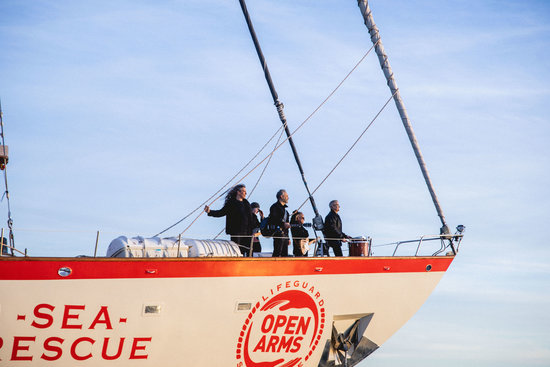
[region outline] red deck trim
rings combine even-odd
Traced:
[[[294,258],[187,258],[183,259],[167,258],[154,259],[146,258],[119,259],[115,258],[0,258],[0,280],[62,280],[75,279],[172,278],[221,277],[264,276],[280,276],[338,274],[383,273],[427,272],[426,267],[431,264],[431,272],[445,272],[453,260],[453,255],[444,257],[373,257],[309,258],[300,259]],[[72,271],[70,275],[64,278],[57,274],[61,267],[69,267]]]

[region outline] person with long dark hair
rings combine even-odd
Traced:
[[[246,257],[250,255],[250,250],[252,242],[252,232],[254,221],[252,209],[250,204],[246,199],[246,188],[244,184],[238,184],[229,191],[226,196],[224,206],[218,210],[211,210],[209,206],[205,206],[204,210],[209,216],[216,217],[226,217],[226,233],[230,235],[232,241],[238,244],[242,254]]]

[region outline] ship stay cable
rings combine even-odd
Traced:
[[[387,106],[397,91],[386,101],[386,102],[370,122],[350,147],[335,165],[313,191],[312,194],[313,194],[320,188],[347,156],[351,151],[357,144],[369,129],[377,119],[379,116]],[[298,207],[298,211],[304,206],[308,199],[307,199]]]
[[[8,237],[9,245],[11,250],[11,254],[14,255],[14,249],[15,247],[13,229],[13,220],[11,216],[10,196],[9,195],[7,173],[7,165],[3,167],[4,178],[5,190],[2,196],[2,200],[5,196],[8,210],[8,218],[7,223],[9,231]],[[3,114],[2,110],[1,101],[0,102],[0,133],[2,144],[3,156],[6,157],[6,149],[4,131],[3,118]]]
[[[241,182],[260,166],[264,162],[272,156],[307,123],[334,94],[357,68],[371,51],[374,47],[374,44],[363,56],[346,76],[321,103],[291,134],[277,146],[273,150],[272,152],[265,157],[258,163],[246,174],[239,179],[234,182]],[[179,234],[182,235],[195,223],[202,214],[202,212],[198,214],[194,221]],[[177,223],[178,224],[195,212],[196,212],[198,208]],[[216,201],[224,195],[222,194],[212,202],[208,205],[210,206]],[[213,196],[209,199],[202,204],[204,205],[211,199],[215,196]],[[176,225],[175,224],[168,228],[169,229]],[[286,119],[285,124],[283,127],[286,127]]]
[[[269,158],[264,166],[264,167],[257,180],[250,192],[249,197],[253,194],[259,184],[269,165],[273,156],[273,154],[270,154]],[[273,149],[275,149],[279,144],[283,134],[283,131],[280,132],[279,137]]]
[[[255,166],[244,176],[237,180],[233,181],[263,150],[269,143],[285,126],[281,126],[277,130],[252,159],[219,190],[196,208],[178,221],[155,235],[154,237],[158,236],[173,228],[188,218],[198,210],[202,208],[228,185],[232,182],[240,182],[252,172],[258,168],[262,163],[271,158],[276,151],[287,142],[288,137],[274,148],[266,157]],[[371,52],[375,47],[373,44],[367,51],[356,63],[346,75],[328,95],[289,136],[291,137],[299,131],[328,101],[341,87]],[[218,196],[216,200],[222,197],[227,191]],[[182,232],[182,234],[187,230],[187,229]]]
[[[271,153],[266,156],[266,157],[239,179],[234,182],[241,182],[259,167],[263,162],[267,160],[269,162],[274,154],[290,137],[287,137],[287,139],[274,148]],[[204,211],[200,211],[193,221],[181,232],[180,232],[179,236],[182,236],[199,218],[203,215]],[[207,205],[211,206],[226,193],[231,189],[228,189]],[[286,128],[286,120],[284,125],[278,129]],[[218,234],[216,238],[223,232],[223,228]],[[234,179],[242,170],[233,177]],[[280,134],[279,141],[282,134]],[[254,157],[251,161],[255,159]],[[279,132],[279,130],[276,131]]]
[[[366,25],[379,60],[380,65],[387,81],[387,84],[391,91],[403,124],[416,157],[434,205],[441,222],[442,226],[440,231],[442,235],[450,233],[440,204],[437,197],[432,183],[428,173],[427,168],[403,102],[400,95],[389,61],[384,49],[378,29],[374,21],[372,13],[367,0],[358,0],[358,4]],[[454,247],[451,240],[451,248],[456,255]]]
[[[257,153],[255,156],[224,185],[214,194],[211,196],[186,216],[174,224],[154,236],[155,237],[163,233],[172,228],[186,219],[198,210],[202,208],[206,205],[210,206],[226,194],[234,185],[233,185],[222,193],[216,197],[216,195],[233,182],[240,182],[247,177],[253,172],[265,161],[269,158],[270,159],[278,148],[284,144],[284,142],[274,148],[274,150],[255,166],[250,170],[243,176],[237,180],[234,179],[250,165],[269,143],[284,127],[279,127],[279,128]],[[203,211],[201,210],[197,216],[179,235],[183,235],[202,215]],[[279,139],[280,139],[281,133]]]
[[[273,156],[273,154],[271,154],[268,159],[261,172],[253,187],[250,191],[249,198],[252,196],[255,190],[259,184],[269,165]],[[283,131],[282,130],[277,141],[274,148],[275,149],[279,143],[282,137],[283,133]],[[220,230],[220,232],[213,238],[216,239],[224,232],[225,228],[225,227]]]
[[[265,148],[277,135],[284,127],[280,127],[277,130],[260,149],[235,175],[230,179],[217,191],[193,210],[175,223],[156,234],[152,237],[156,237],[162,234],[171,229],[182,222],[198,210],[203,208],[207,204],[214,198],[223,190],[234,181],[236,177],[248,167],[260,154]],[[216,200],[223,196],[230,188],[221,193]]]

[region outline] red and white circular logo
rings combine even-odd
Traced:
[[[301,366],[310,358],[320,341],[325,325],[325,314],[324,301],[321,295],[313,285],[305,281],[294,280],[279,284],[269,291],[267,296],[263,296],[261,301],[255,304],[244,323],[238,339],[236,354],[238,367],[286,367]]]

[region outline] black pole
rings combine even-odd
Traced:
[[[267,82],[280,119],[284,127],[293,154],[311,203],[315,216],[313,221],[314,229],[322,229],[322,219],[318,211],[313,197],[309,189],[301,163],[287,124],[286,118],[283,111],[284,107],[283,103],[280,102],[271,77],[267,64],[264,57],[252,23],[244,0],[239,0],[249,31],[253,40],[256,51],[263,69],[265,78]]]
[[[8,242],[10,246],[12,257],[14,254],[14,249],[15,247],[13,229],[13,221],[11,217],[11,212],[10,199],[8,187],[7,174],[7,167],[4,167],[4,174],[5,190],[4,194],[6,198],[8,211],[8,220],[7,222],[9,230],[8,238]],[[3,121],[3,115],[1,103],[0,99],[0,135],[3,152],[4,158],[6,155],[6,149],[4,136]],[[6,160],[5,164],[7,164],[7,157]]]

